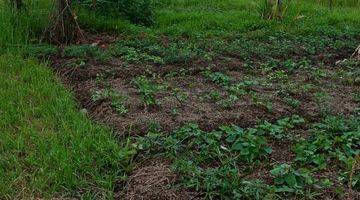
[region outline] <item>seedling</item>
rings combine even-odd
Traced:
[[[159,101],[156,99],[155,94],[163,89],[164,88],[160,85],[154,83],[144,76],[139,76],[132,82],[135,84],[139,91],[141,95],[143,101],[146,106],[152,106],[159,105]]]
[[[111,101],[111,106],[121,115],[123,115],[127,113],[128,111],[124,104],[124,103],[127,99],[127,97],[122,95],[116,91],[112,89],[107,88],[103,90],[95,90],[91,97],[94,102],[108,99]]]
[[[216,84],[217,84],[221,86],[228,86],[230,83],[231,82],[231,78],[228,76],[220,72],[214,72],[208,71],[204,71],[203,74],[206,78],[210,80]]]

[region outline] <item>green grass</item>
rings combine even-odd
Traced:
[[[31,59],[23,59],[19,56],[9,55],[2,55],[0,59],[0,128],[1,132],[0,139],[0,199],[25,199],[39,197],[47,198],[54,197],[77,197],[112,198],[115,180],[119,180],[129,168],[129,162],[133,151],[127,147],[119,145],[109,129],[103,127],[90,122],[85,115],[79,112],[71,93],[61,86],[53,74],[46,66]]]
[[[25,5],[25,9],[19,12],[15,11],[14,9],[10,9],[6,3],[5,4],[6,0],[0,0],[0,54],[10,50],[13,51],[18,51],[27,44],[33,43],[39,39],[43,31],[47,26],[50,18],[50,14],[53,9],[54,4],[50,1],[46,0],[24,0]]]
[[[80,9],[79,16],[84,27],[95,28],[96,30],[127,34],[145,33],[153,35],[186,36],[193,38],[201,36],[210,36],[225,37],[234,34],[260,32],[285,31],[299,35],[311,32],[319,32],[319,29],[328,28],[334,29],[334,31],[341,30],[345,27],[359,29],[360,20],[358,8],[360,4],[351,3],[338,4],[332,11],[326,6],[318,2],[305,0],[299,1],[293,1],[287,5],[287,11],[283,20],[280,21],[276,20],[271,21],[262,19],[259,12],[262,1],[232,0],[215,0],[210,2],[203,0],[198,1],[188,0],[164,0],[155,2],[156,22],[152,27],[146,27],[134,26],[125,20],[103,17],[99,17],[92,13]]]

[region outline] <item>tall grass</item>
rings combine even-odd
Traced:
[[[8,0],[0,0],[0,199],[48,199],[73,197],[81,199],[112,199],[116,182],[124,176],[130,165],[130,159],[134,152],[125,145],[120,145],[110,129],[93,123],[84,115],[80,113],[71,93],[62,86],[48,67],[39,63],[34,59],[23,58],[22,49],[33,43],[37,43],[44,29],[48,26],[51,12],[54,7],[54,0],[25,0],[24,10],[18,11],[11,8],[4,2]]]
[[[96,199],[112,198],[115,182],[120,178],[128,168],[133,151],[125,146],[121,147],[109,129],[94,124],[78,111],[71,94],[58,83],[51,70],[31,59],[24,59],[19,56],[7,54],[0,56],[0,193],[0,199],[26,199],[41,198],[48,199],[56,197],[92,197]]]
[[[8,51],[10,48],[12,51],[16,50],[31,42],[35,42],[39,37],[44,29],[49,24],[50,14],[54,7],[54,0],[24,0],[24,9],[19,11],[15,9],[10,7],[7,0],[0,0],[0,53],[4,53],[4,51]]]
[[[330,6],[331,3],[334,7],[360,7],[360,0],[317,0],[315,1],[322,5],[326,6]]]

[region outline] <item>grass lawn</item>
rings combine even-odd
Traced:
[[[359,1],[336,1],[333,10],[329,9],[328,1],[316,1],[304,0],[285,2],[286,12],[282,19],[267,20],[261,17],[262,3],[246,0],[163,0],[154,2],[155,23],[150,26],[141,26],[111,15],[103,15],[76,5],[80,26],[86,30],[86,39],[79,44],[68,45],[61,48],[45,43],[38,44],[38,35],[48,22],[49,1],[44,0],[37,2],[29,1],[32,9],[19,14],[18,24],[13,22],[14,13],[0,8],[2,35],[0,33],[0,199],[57,198],[114,199],[311,199],[318,198],[341,199],[356,199],[360,197],[360,61],[350,57],[360,42],[360,20]]]
[[[129,159],[134,152],[125,145],[119,145],[110,129],[91,123],[77,108],[71,93],[66,90],[45,64],[40,64],[32,59],[23,59],[19,56],[7,54],[0,56],[0,84],[1,88],[0,95],[0,110],[1,114],[0,127],[1,132],[0,151],[0,195],[1,199],[25,199],[39,197],[48,198],[57,197],[62,198],[71,196],[76,197],[82,197],[92,196],[97,198],[113,196],[114,182],[122,177],[128,168]]]

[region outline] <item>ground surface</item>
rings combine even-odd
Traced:
[[[277,43],[289,42],[294,49],[286,55],[255,55],[249,60],[244,60],[239,53],[224,49],[197,49],[202,53],[194,54],[196,56],[181,58],[181,49],[174,50],[180,58],[166,58],[174,55],[166,50],[169,46],[178,45],[165,42],[166,38],[157,41],[135,40],[125,41],[113,39],[110,43],[102,41],[64,49],[62,55],[52,56],[52,67],[67,86],[73,90],[76,97],[89,116],[114,128],[119,135],[143,136],[147,137],[149,132],[160,132],[167,134],[190,123],[197,124],[202,131],[212,132],[222,126],[233,124],[244,128],[255,127],[265,121],[276,124],[277,120],[293,116],[300,116],[306,123],[288,130],[285,137],[270,137],[267,142],[272,151],[263,163],[243,175],[244,179],[260,180],[267,184],[274,184],[274,180],[269,171],[277,165],[284,164],[291,164],[298,156],[292,149],[299,139],[310,137],[312,124],[320,121],[328,116],[340,116],[347,118],[358,115],[359,101],[357,96],[360,92],[358,74],[359,63],[355,60],[348,60],[353,52],[354,47],[347,47],[348,40],[336,38],[329,38],[329,44],[320,50],[310,53],[303,49],[305,45],[296,41],[281,39]],[[191,188],[185,189],[181,183],[181,172],[177,176],[171,168],[171,159],[160,161],[156,159],[145,162],[145,166],[139,165],[131,174],[124,190],[119,191],[118,195],[127,199],[186,199],[203,198],[204,194]],[[333,184],[322,194],[327,198],[344,198],[335,191],[340,185],[338,167],[334,165],[313,173],[320,180],[326,180]],[[334,41],[343,44],[339,49],[330,46]],[[211,58],[197,56],[212,51]],[[346,194],[354,198],[360,194],[347,191]],[[311,194],[296,194],[303,198],[310,198]],[[246,42],[265,44],[270,41],[250,41]],[[282,46],[272,47],[276,51],[282,51]],[[265,130],[276,134],[276,130],[270,128]],[[357,139],[351,148],[358,148]],[[198,164],[214,165],[213,161]],[[77,57],[72,54],[74,50],[79,51]],[[127,49],[119,53],[118,48]],[[237,41],[227,41],[236,45]],[[188,50],[187,54],[193,54],[192,50]],[[210,195],[218,198],[218,193]],[[356,36],[353,41],[360,41]],[[154,156],[150,154],[146,158]],[[356,125],[354,130],[360,126]]]
[[[28,3],[29,9],[18,13],[0,6],[0,47],[0,85],[0,129],[0,199],[68,198],[89,199],[334,199],[360,199],[360,63],[358,57],[351,55],[360,43],[360,16],[357,2],[337,0],[331,11],[326,1],[310,1],[306,0],[285,2],[286,9],[283,17],[268,18],[261,2],[243,0],[158,0],[154,5],[154,24],[147,26],[136,25],[124,19],[76,6],[78,21],[85,34],[76,44],[61,46],[46,44],[33,45],[48,22],[47,18],[52,2],[45,0]],[[48,65],[39,65],[36,59]]]

